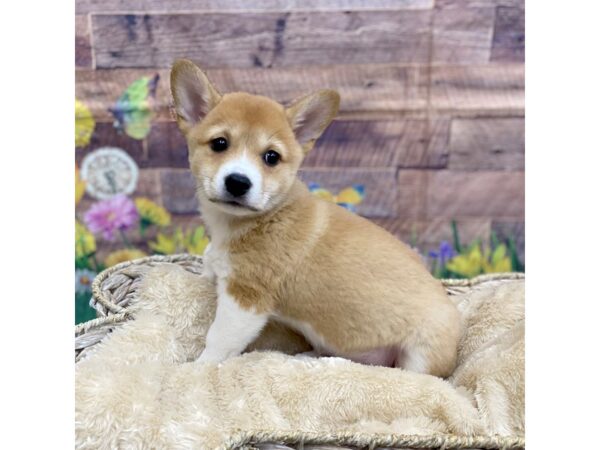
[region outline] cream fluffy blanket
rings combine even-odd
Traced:
[[[254,346],[266,350],[249,352],[218,365],[194,363],[203,348],[205,335],[214,315],[215,305],[214,287],[202,277],[187,272],[176,265],[164,264],[151,269],[144,279],[138,299],[132,307],[135,319],[123,324],[90,351],[76,366],[76,446],[88,449],[117,448],[229,448],[242,442],[240,431],[265,430],[279,435],[307,432],[306,436],[324,435],[363,436],[379,433],[401,435],[524,435],[524,280],[483,283],[465,294],[454,296],[463,318],[464,334],[460,345],[459,364],[452,377],[446,380],[396,369],[360,365],[341,358],[316,358],[304,354],[287,355],[307,350],[305,342],[297,336],[273,326],[269,327]]]

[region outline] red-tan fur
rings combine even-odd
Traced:
[[[245,310],[268,315],[302,330],[308,327],[312,330],[307,337],[321,353],[347,357],[365,363],[397,366],[441,376],[449,376],[455,365],[460,326],[458,313],[438,280],[432,277],[413,250],[373,223],[336,205],[317,198],[298,180],[296,173],[304,157],[337,112],[339,101],[338,93],[326,90],[304,97],[287,108],[267,98],[243,93],[220,95],[202,72],[189,61],[182,60],[175,63],[172,72],[171,83],[179,125],[189,144],[191,169],[198,180],[198,194],[204,218],[216,248],[225,255],[228,266],[225,291]],[[269,193],[269,200],[260,211],[249,211],[243,214],[231,213],[210,201],[209,180],[226,161],[240,156],[243,152],[256,163],[262,174],[263,190]],[[282,156],[281,162],[273,168],[262,163],[261,155],[268,148],[275,148]],[[209,141],[224,134],[231,144],[226,152],[216,153],[210,149]],[[181,112],[190,104],[189,97],[205,104],[197,109],[199,120],[195,121]],[[320,115],[312,134],[301,136],[303,123],[314,119],[314,115]],[[199,90],[188,94],[191,85]]]

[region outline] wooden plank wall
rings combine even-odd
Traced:
[[[169,114],[168,68],[174,59],[187,56],[200,64],[222,91],[242,90],[268,95],[284,103],[310,90],[326,87],[336,88],[342,95],[341,113],[303,165],[302,177],[334,190],[359,182],[366,186],[366,199],[357,210],[406,240],[416,237],[421,248],[426,251],[450,236],[450,219],[457,219],[463,240],[489,236],[493,229],[502,235],[515,234],[523,252],[524,192],[524,0],[278,0],[252,1],[230,0],[76,0],[76,95],[91,108],[99,124],[90,146],[76,151],[78,162],[86,153],[105,144],[125,148],[140,164],[142,175],[138,191],[159,201],[182,221],[189,221],[196,212],[192,180],[187,170],[187,150]],[[156,119],[146,145],[117,133],[108,110],[128,84],[141,76],[160,73],[156,107]]]

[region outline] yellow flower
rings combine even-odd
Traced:
[[[146,222],[148,224],[153,224],[162,227],[168,226],[171,221],[171,217],[167,210],[151,200],[143,197],[135,198],[135,203],[139,214],[142,221]]]
[[[202,255],[210,241],[205,234],[205,230],[203,226],[201,226],[196,228],[193,232],[186,236],[185,243],[185,247],[188,253]]]
[[[447,269],[465,277],[471,278],[482,273],[483,260],[484,256],[481,252],[479,245],[474,245],[468,253],[458,255],[451,259],[447,264]]]
[[[148,244],[151,249],[157,253],[167,255],[171,254],[176,253],[177,248],[177,244],[175,236],[170,237],[162,233],[157,233],[156,237],[156,241],[150,241]]]
[[[179,226],[171,236],[161,233],[157,233],[156,237],[156,241],[152,241],[147,244],[154,252],[167,255],[176,253],[185,252],[193,254],[203,254],[207,245],[210,241],[206,235],[204,227],[200,226],[193,231],[186,231],[185,234]]]
[[[511,272],[512,268],[510,259],[506,254],[506,246],[501,243],[490,256],[490,249],[486,249],[483,254],[479,245],[475,245],[465,254],[461,254],[456,256],[449,261],[446,266],[447,269],[459,275],[470,278],[483,273]]]
[[[85,193],[86,183],[85,181],[81,179],[79,169],[76,165],[75,170],[75,204],[77,205]]]
[[[123,249],[115,251],[111,253],[106,257],[105,262],[107,267],[113,266],[119,263],[136,259],[141,258],[147,256],[146,253],[138,249],[132,248],[134,249]]]
[[[75,147],[84,147],[89,144],[90,140],[95,128],[95,121],[88,107],[83,103],[76,99],[75,102]]]
[[[77,221],[75,223],[76,230],[75,241],[75,251],[77,259],[88,256],[96,251],[96,244],[95,239],[92,233],[83,225]]]
[[[487,255],[484,261],[483,267],[484,273],[492,273],[509,272],[512,270],[512,266],[510,258],[506,255],[507,249],[505,244],[500,244],[496,248],[491,256],[491,260],[489,257],[489,250],[487,251]]]

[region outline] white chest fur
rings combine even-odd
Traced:
[[[222,246],[218,246],[211,243],[207,247],[204,253],[203,258],[204,267],[203,269],[205,275],[211,278],[215,278],[218,280],[224,280],[230,275],[231,271],[228,253]]]
[[[205,222],[209,229],[211,241],[205,250],[203,257],[204,268],[203,269],[205,276],[219,280],[225,280],[231,273],[230,261],[227,248],[229,240],[231,237],[231,231],[227,220],[223,214],[218,212],[214,207],[206,202],[202,202],[203,217]]]

